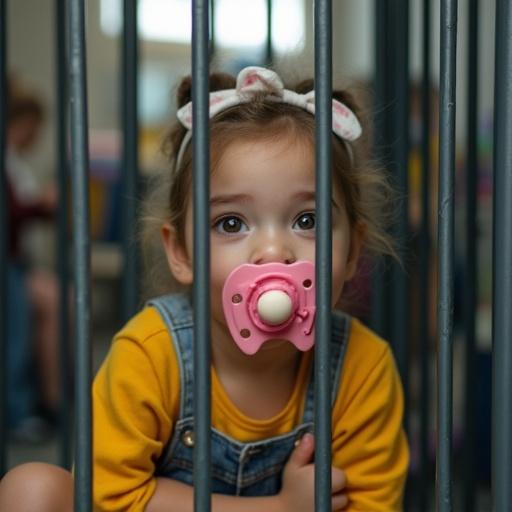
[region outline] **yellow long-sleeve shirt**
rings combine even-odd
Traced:
[[[95,510],[132,512],[144,510],[155,489],[155,465],[172,434],[173,424],[179,418],[180,376],[177,358],[170,335],[159,313],[153,307],[147,307],[130,321],[115,337],[109,353],[95,379],[93,387],[94,441],[94,496]],[[400,511],[409,454],[406,439],[402,429],[403,401],[401,385],[389,346],[355,319],[351,325],[351,331],[340,384],[332,415],[332,464],[346,471],[347,490],[350,501],[349,511]],[[295,390],[286,407],[276,416],[267,420],[254,420],[243,414],[232,403],[212,369],[212,426],[229,436],[243,442],[260,440],[286,433],[301,421],[302,408],[312,351],[302,358]]]

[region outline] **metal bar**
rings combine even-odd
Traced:
[[[390,19],[394,19],[395,27],[391,35],[395,41],[392,47],[395,62],[393,75],[394,85],[394,104],[392,121],[393,145],[392,170],[394,181],[398,194],[398,201],[396,206],[397,216],[397,222],[394,230],[395,236],[401,246],[405,246],[408,241],[408,206],[406,198],[408,193],[409,125],[409,54],[408,50],[409,44],[409,4],[408,0],[401,0],[397,2],[392,2]],[[402,264],[394,262],[391,270],[393,287],[392,292],[392,332],[391,341],[404,388],[405,404],[405,410],[408,410],[408,320],[409,316],[408,305],[408,284],[404,260]]]
[[[465,416],[464,420],[465,428],[464,436],[463,493],[464,511],[471,512],[475,511],[476,489],[476,479],[475,468],[476,460],[474,447],[476,442],[476,411],[473,390],[478,388],[478,373],[476,367],[476,341],[475,337],[477,296],[477,220],[477,182],[478,160],[477,148],[478,78],[478,0],[469,0],[468,35],[468,102],[467,107],[468,113],[466,137],[467,141],[466,178],[466,261],[464,284],[465,289],[464,320],[466,340],[465,361]]]
[[[138,306],[139,270],[137,245],[134,236],[136,229],[136,201],[139,157],[138,144],[138,47],[137,24],[137,0],[123,0],[123,33],[122,56],[122,119],[123,141],[122,165],[123,181],[123,318],[125,322],[134,315]]]
[[[388,21],[392,21],[392,25],[389,29],[389,47],[390,59],[393,64],[389,75],[390,113],[391,160],[389,165],[397,192],[397,200],[394,206],[396,217],[393,233],[400,247],[405,247],[409,240],[408,207],[407,199],[408,187],[409,137],[409,7],[408,0],[388,2]],[[408,411],[409,394],[408,367],[408,327],[409,309],[408,282],[406,270],[406,259],[402,257],[402,262],[392,261],[390,271],[391,282],[390,299],[391,321],[391,334],[390,338],[403,386],[405,411]],[[404,502],[409,509],[410,492],[407,486]],[[404,419],[405,430],[408,431],[408,415]]]
[[[317,0],[314,5],[315,47],[315,97],[316,205],[317,222],[316,252],[316,332],[315,357],[315,511],[326,512],[331,510],[331,415],[330,364],[332,269],[332,213],[331,208],[332,186],[332,156],[331,152],[332,128],[332,2],[328,0]]]
[[[386,131],[387,68],[386,64],[387,44],[387,5],[385,0],[375,0],[375,80],[374,128],[375,132],[374,151],[377,161],[384,163],[385,157]],[[378,262],[372,276],[371,328],[384,337],[386,329],[386,318],[385,281],[385,270],[383,262]]]
[[[0,478],[5,474],[7,463],[7,352],[7,267],[9,232],[8,219],[7,188],[5,162],[5,157],[7,126],[7,82],[6,78],[7,44],[7,9],[6,0],[0,0],[0,357],[1,368],[0,373]]]
[[[457,0],[441,0],[441,29],[440,106],[440,122],[439,217],[438,240],[439,254],[438,307],[438,336],[439,340],[438,359],[438,425],[436,494],[438,512],[447,512],[452,510],[452,463],[451,458],[452,446],[453,378],[453,305],[454,269],[454,184],[455,162],[455,101],[456,67],[457,5]]]
[[[265,58],[266,66],[271,66],[273,62],[273,41],[272,26],[273,4],[272,0],[267,0],[267,34],[266,43]]]
[[[61,466],[69,468],[71,464],[71,413],[69,405],[72,401],[69,384],[71,375],[69,364],[71,356],[70,352],[69,291],[68,279],[69,275],[68,224],[67,220],[69,207],[68,188],[67,184],[69,168],[67,146],[67,77],[68,69],[67,64],[66,9],[65,0],[55,0],[55,9],[56,37],[55,41],[56,61],[56,101],[57,105],[56,140],[56,146],[59,192],[57,238],[57,264],[59,276],[59,357],[60,379],[59,410],[60,448],[59,458]]]
[[[429,332],[430,328],[430,251],[431,247],[430,238],[430,177],[431,173],[430,144],[431,107],[430,96],[431,83],[430,78],[430,33],[431,29],[430,12],[430,0],[423,0],[422,57],[422,67],[423,71],[422,82],[421,114],[422,118],[421,162],[422,168],[421,196],[422,214],[419,241],[420,275],[420,290],[419,331],[417,335],[420,342],[420,366],[421,370],[420,407],[420,464],[418,492],[418,502],[421,512],[426,512],[429,508],[430,494],[429,490],[430,480],[428,473],[429,408],[430,398],[430,384],[429,380],[430,368]]]
[[[194,280],[193,289],[195,320],[194,325],[194,413],[196,421],[195,431],[194,468],[194,511],[199,512],[209,512],[211,508],[211,461],[210,434],[211,400],[210,359],[211,355],[210,338],[210,314],[209,201],[209,159],[210,155],[209,142],[209,70],[208,33],[209,23],[208,0],[193,0],[192,5],[192,94],[193,116],[193,207],[194,229]]]
[[[512,0],[497,0],[496,7],[495,114],[494,188],[493,265],[493,408],[493,499],[494,510],[500,511],[509,509],[512,502],[512,415],[512,395],[510,391],[512,383],[512,295],[512,146],[510,142],[512,138]]]
[[[216,39],[215,24],[216,20],[215,13],[216,13],[215,8],[215,0],[210,0],[210,16],[209,20],[210,30],[210,63],[214,59],[217,48],[216,43]]]
[[[89,170],[86,71],[85,26],[84,0],[69,0],[70,70],[71,160],[73,205],[74,251],[74,272],[76,319],[76,349],[75,446],[75,487],[74,500],[75,512],[89,512],[92,508],[92,470],[91,387],[90,302],[90,262],[88,170]]]

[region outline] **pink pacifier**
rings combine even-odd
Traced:
[[[290,341],[300,350],[305,351],[310,349],[314,343],[315,297],[315,265],[308,261],[300,261],[292,264],[270,263],[261,265],[244,264],[234,269],[228,277],[223,288],[223,305],[225,317],[232,337],[243,352],[250,355],[258,351],[264,342],[273,339],[285,339]]]

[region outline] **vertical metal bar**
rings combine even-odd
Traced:
[[[493,486],[494,510],[500,511],[509,509],[512,502],[512,406],[512,395],[510,391],[512,382],[512,184],[512,0],[497,0],[496,9],[496,55],[495,78],[495,123],[494,182],[493,271],[493,412]]]
[[[386,64],[387,44],[387,0],[375,0],[375,83],[374,126],[375,134],[374,151],[377,161],[384,162],[385,158],[386,131],[387,68]],[[379,262],[373,272],[372,283],[371,328],[382,336],[385,336],[386,324],[385,275],[384,263]]]
[[[68,282],[69,273],[68,228],[67,218],[69,205],[68,191],[67,112],[68,101],[67,80],[67,49],[65,0],[55,0],[55,11],[56,37],[55,41],[56,61],[56,100],[57,106],[56,147],[59,189],[57,249],[57,263],[59,275],[59,353],[60,383],[59,404],[60,450],[59,458],[61,466],[69,469],[71,462],[71,420],[70,407],[71,399],[69,381],[71,373],[69,369],[70,355],[69,289]]]
[[[7,85],[6,72],[7,50],[7,11],[6,0],[0,0],[0,366],[0,478],[5,474],[7,463],[7,381],[6,375],[7,371],[7,272],[8,242],[9,238],[8,229],[8,222],[7,185],[6,180],[5,157],[7,126]]]
[[[420,366],[421,370],[420,407],[420,464],[418,494],[418,502],[421,512],[427,512],[429,505],[429,499],[428,452],[430,385],[429,379],[430,369],[430,352],[429,348],[430,336],[430,284],[430,251],[431,247],[430,238],[430,178],[431,174],[430,143],[431,108],[430,95],[431,84],[430,77],[430,32],[431,28],[430,15],[430,0],[423,0],[422,55],[422,101],[421,105],[422,127],[421,158],[422,171],[421,194],[422,214],[419,241],[420,275],[420,292],[419,331],[417,335],[420,342]]]
[[[209,76],[208,31],[209,25],[208,0],[193,0],[192,5],[192,94],[193,116],[193,206],[194,230],[194,278],[193,291],[195,316],[194,327],[195,344],[194,349],[194,397],[196,425],[195,430],[196,434],[194,456],[194,511],[199,512],[209,512],[211,508],[211,464],[210,441],[211,392],[210,369],[210,311],[209,204]]]
[[[477,282],[476,278],[477,266],[477,181],[478,159],[477,149],[478,75],[478,0],[469,0],[468,35],[468,102],[467,107],[468,113],[466,137],[467,141],[466,180],[466,265],[464,283],[465,289],[464,320],[466,340],[465,361],[465,416],[463,480],[464,508],[465,512],[471,512],[475,511],[476,483],[475,467],[476,461],[474,446],[476,441],[476,411],[473,390],[478,388],[478,373],[476,367],[476,342],[475,338],[477,295]]]
[[[397,215],[397,221],[393,229],[394,237],[399,243],[399,247],[405,247],[409,241],[408,208],[407,200],[408,186],[409,134],[409,0],[398,0],[388,3],[388,21],[392,20],[392,25],[389,29],[390,53],[393,64],[389,77],[390,86],[389,91],[391,108],[390,131],[391,137],[390,144],[392,149],[389,167],[393,176],[395,186],[398,193],[397,201],[394,207]],[[390,298],[391,310],[391,334],[390,339],[403,385],[405,410],[408,411],[409,394],[408,369],[408,324],[409,312],[408,281],[405,267],[406,259],[402,257],[402,264],[394,260],[391,265],[391,280],[392,286]],[[411,493],[407,492],[405,496],[405,504],[407,509]],[[408,415],[404,419],[405,429],[408,430]]]
[[[454,276],[454,184],[455,162],[455,96],[456,74],[457,0],[441,0],[441,37],[440,98],[441,104],[440,115],[439,224],[438,234],[439,256],[438,305],[438,336],[439,340],[438,359],[438,432],[437,455],[437,511],[442,512],[452,511],[452,468],[451,453],[452,449],[453,379],[453,298]]]
[[[123,0],[123,33],[122,56],[122,120],[123,142],[122,170],[123,178],[123,320],[126,321],[135,314],[138,304],[139,273],[138,268],[138,252],[134,237],[136,225],[136,202],[138,171],[138,49],[137,26],[137,0]]]
[[[91,392],[90,297],[90,261],[88,172],[89,168],[88,138],[87,94],[85,39],[85,25],[84,0],[69,0],[70,68],[71,161],[72,175],[74,245],[74,271],[76,318],[76,379],[75,418],[76,429],[75,434],[75,485],[74,504],[76,512],[89,512],[92,508],[92,441],[91,418]]]
[[[331,208],[332,186],[332,156],[331,152],[332,130],[332,2],[328,0],[317,0],[314,5],[315,43],[315,113],[316,183],[316,208],[318,223],[316,243],[316,305],[317,309],[316,324],[315,367],[315,505],[316,512],[326,512],[331,510],[331,404],[329,361],[330,362],[332,272],[332,213]]]
[[[396,62],[396,47],[397,17],[394,4],[388,0],[376,0],[375,9],[376,34],[375,63],[376,94],[375,103],[375,150],[378,161],[387,168],[391,170],[393,166],[393,146],[396,138],[394,134],[395,127],[394,122],[396,98],[396,76],[395,72]],[[394,292],[390,261],[385,256],[375,267],[373,278],[371,326],[379,335],[393,342],[391,329],[392,303]]]
[[[265,58],[266,66],[271,66],[273,62],[273,41],[272,26],[273,4],[272,0],[267,0],[267,34],[266,45]]]
[[[210,19],[209,23],[210,27],[210,63],[214,59],[216,51],[216,39],[215,24],[216,20],[215,13],[215,0],[210,0]]]
[[[392,10],[389,18],[394,20],[395,28],[391,35],[395,41],[392,47],[395,62],[393,79],[394,83],[394,105],[392,123],[393,142],[394,140],[392,163],[391,167],[398,195],[397,212],[397,222],[395,228],[395,237],[403,247],[408,241],[408,207],[406,198],[408,193],[409,123],[409,30],[409,0],[400,0],[390,4]],[[393,292],[392,301],[392,333],[391,340],[403,384],[405,399],[405,410],[408,410],[408,351],[407,346],[409,313],[408,308],[408,282],[404,267],[405,259],[401,265],[397,262],[393,262],[392,271]]]

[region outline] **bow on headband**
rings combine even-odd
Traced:
[[[261,67],[252,66],[242,69],[237,77],[236,88],[211,92],[209,96],[209,118],[213,117],[220,112],[236,105],[249,102],[256,97],[266,92],[265,98],[271,101],[280,102],[294,105],[307,111],[313,115],[315,114],[315,92],[311,91],[305,94],[300,94],[284,88],[283,82],[275,72]],[[338,100],[332,99],[332,131],[342,139],[346,141],[354,141],[360,137],[362,131],[360,123],[354,113],[345,105]],[[191,101],[178,110],[177,116],[183,126],[189,130],[182,142],[177,159],[178,167],[185,149],[191,137],[192,121],[192,103]]]

